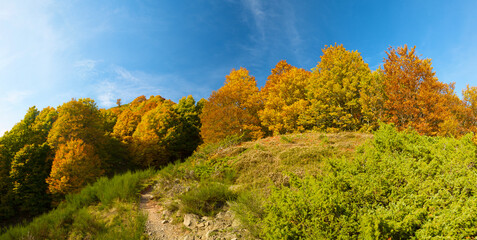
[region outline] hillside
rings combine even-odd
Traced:
[[[202,145],[192,156],[182,163],[171,164],[157,173],[149,172],[143,174],[142,186],[135,183],[137,191],[132,191],[134,196],[126,201],[120,195],[109,198],[110,204],[104,204],[100,193],[85,189],[81,194],[67,197],[68,204],[81,201],[82,207],[64,214],[70,217],[64,217],[55,210],[40,218],[46,219],[50,216],[51,220],[36,220],[25,228],[15,228],[2,235],[0,239],[42,238],[59,239],[82,239],[91,237],[95,239],[142,239],[147,238],[154,239],[160,235],[183,239],[261,239],[422,239],[426,239],[438,236],[456,239],[477,237],[477,208],[476,187],[477,173],[475,166],[477,149],[471,134],[460,139],[422,136],[414,132],[399,132],[389,125],[383,125],[374,135],[346,132],[333,134],[307,133],[276,136],[250,142],[240,142],[239,138],[230,137],[217,144]],[[133,227],[135,235],[121,235],[121,231],[115,232],[118,227]],[[137,207],[151,209],[147,222]],[[151,186],[144,190],[141,205],[138,190]],[[92,200],[71,200],[83,198],[89,195]]]
[[[55,208],[67,195],[80,192],[82,188],[102,177],[110,177],[129,171],[161,168],[176,161],[183,161],[196,152],[188,162],[195,164],[191,170],[198,179],[222,177],[239,190],[252,188],[270,191],[266,186],[286,184],[295,176],[301,177],[307,175],[318,176],[322,171],[323,159],[334,158],[354,159],[348,140],[334,139],[337,132],[374,132],[382,123],[393,124],[399,132],[412,129],[422,136],[453,136],[459,138],[477,131],[477,87],[468,87],[463,91],[461,100],[455,93],[453,84],[442,83],[436,78],[429,59],[420,59],[413,48],[404,47],[390,48],[382,68],[372,71],[358,52],[345,49],[342,45],[324,47],[321,61],[310,71],[295,67],[282,60],[272,69],[264,87],[258,88],[255,78],[246,68],[234,69],[225,78],[224,85],[205,99],[195,100],[191,95],[181,98],[177,103],[159,96],[140,96],[123,106],[118,98],[117,107],[101,110],[93,99],[73,99],[55,108],[49,107],[40,110],[33,106],[27,112],[22,120],[0,138],[0,230],[31,219]],[[245,143],[236,148],[224,149],[211,156],[203,156],[205,151],[218,143],[234,140],[229,136],[241,136],[240,142],[264,139],[253,143],[254,151]],[[324,132],[315,136],[282,134]],[[323,145],[305,145],[307,139]]]

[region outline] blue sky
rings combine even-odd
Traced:
[[[324,45],[341,44],[349,50],[358,50],[373,70],[381,65],[389,46],[415,45],[422,57],[431,59],[438,78],[444,82],[455,82],[458,94],[468,84],[476,87],[477,83],[477,1],[442,1],[438,0],[400,1],[322,1],[250,0],[128,1],[58,0],[22,1],[0,0],[0,135],[21,120],[29,107],[36,106],[41,109],[47,106],[56,107],[73,98],[89,97],[95,99],[99,107],[106,108],[114,106],[117,99],[128,102],[141,95],[159,95],[177,102],[182,96],[192,95],[197,99],[208,97],[212,91],[220,88],[232,68],[246,67],[256,79],[259,87],[263,86],[272,68],[283,58],[295,66],[310,69],[315,67],[321,56]]]

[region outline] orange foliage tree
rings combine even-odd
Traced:
[[[53,125],[48,136],[48,143],[55,152],[52,170],[49,179],[49,188],[52,193],[58,193],[63,194],[75,190],[99,176],[106,170],[111,173],[114,172],[116,167],[121,163],[122,159],[115,157],[108,150],[112,141],[107,137],[104,126],[103,116],[97,107],[94,101],[90,99],[82,99],[76,100],[74,99],[58,107],[58,118]],[[84,173],[84,180],[83,175],[72,168],[90,171],[91,173]],[[122,149],[115,149],[119,152]],[[99,169],[90,169],[94,167]],[[77,184],[73,181],[79,181]],[[80,149],[72,149],[76,147]],[[75,176],[76,172],[79,176]],[[63,176],[60,174],[67,174]]]
[[[473,86],[471,88],[468,84],[466,88],[466,89],[462,91],[464,105],[465,107],[465,114],[464,127],[468,129],[470,131],[477,132],[477,87]]]
[[[453,118],[455,117],[450,108],[449,104],[453,95],[453,86],[438,81],[432,68],[430,59],[420,59],[416,54],[415,47],[410,49],[405,45],[404,47],[390,48],[384,61],[384,90],[386,98],[384,105],[385,116],[384,117],[385,121],[393,123],[400,129],[405,129],[410,127],[422,134],[431,135],[437,135],[444,125],[454,122]]]
[[[224,86],[217,91],[213,91],[205,105],[200,116],[202,124],[201,131],[201,135],[205,143],[212,142],[216,142],[226,137],[226,136],[235,134],[239,135],[243,135],[248,138],[257,139],[262,137],[263,133],[258,116],[258,112],[262,107],[262,103],[259,94],[259,89],[257,88],[255,78],[249,75],[249,71],[244,68],[237,70],[233,69],[226,79]]]
[[[125,143],[130,143],[132,140],[132,136],[138,125],[141,121],[141,117],[151,110],[155,108],[163,102],[165,99],[158,95],[156,96],[151,96],[149,100],[144,96],[138,97],[125,108],[121,112],[118,116],[116,123],[113,128],[112,135],[113,136]]]
[[[65,194],[78,191],[85,185],[94,181],[103,174],[101,167],[101,161],[95,150],[95,147],[87,143],[80,139],[71,139],[64,143],[59,144],[59,145],[54,158],[50,175],[46,180],[49,186],[49,191],[54,194],[64,195]]]
[[[283,134],[288,132],[301,131],[305,129],[300,125],[299,120],[300,115],[306,110],[308,104],[308,100],[306,100],[306,85],[311,73],[303,69],[300,69],[290,65],[284,60],[282,60],[275,66],[264,87],[261,91],[261,95],[264,102],[264,108],[259,111],[259,116],[263,126],[267,127],[274,135]]]

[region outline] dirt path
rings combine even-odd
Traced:
[[[151,188],[150,188],[141,194],[140,209],[148,214],[148,219],[146,223],[146,231],[149,236],[149,239],[154,240],[166,240],[179,239],[180,237],[179,233],[180,229],[176,229],[176,227],[161,217],[163,209],[164,208],[151,199],[154,197],[151,194]]]

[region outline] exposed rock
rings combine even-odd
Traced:
[[[215,230],[211,230],[207,231],[207,233],[205,235],[205,239],[213,239],[213,235],[214,236],[216,235],[218,231],[214,229]]]
[[[184,238],[184,240],[195,240],[196,238],[192,235],[186,235]]]
[[[199,217],[197,215],[193,214],[185,214],[183,224],[187,227],[191,228],[195,226],[199,221]]]
[[[146,224],[146,232],[151,240],[158,239],[178,239],[189,240],[222,239],[226,240],[249,239],[254,239],[252,235],[244,228],[233,212],[226,205],[223,210],[212,217],[206,216],[200,217],[194,214],[185,214],[179,208],[180,202],[177,202],[177,196],[185,192],[189,188],[193,188],[194,185],[178,179],[168,180],[159,180],[161,195],[160,201],[149,198],[150,191],[142,193],[140,208],[148,213],[148,220]],[[183,219],[183,222],[177,222],[178,219]]]

